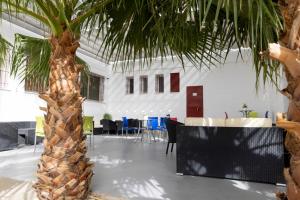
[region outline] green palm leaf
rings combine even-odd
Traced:
[[[46,85],[48,84],[49,73],[50,71],[49,61],[51,53],[51,48],[50,44],[47,39],[41,39],[27,36],[19,34],[15,34],[15,41],[12,56],[13,54],[12,61],[11,74],[16,77],[17,75],[23,81],[26,79],[34,80],[38,83],[42,83]],[[80,64],[84,65],[84,73],[88,74],[89,69],[88,68],[88,64],[78,57],[76,57],[76,62]]]
[[[8,53],[11,46],[11,44],[0,35],[0,69],[5,65],[6,61],[6,60],[8,57]]]
[[[262,74],[264,81],[268,80],[275,81],[278,74],[278,63],[271,61],[267,58],[262,58],[259,54],[268,48],[268,43],[278,41],[280,31],[283,29],[281,15],[277,3],[271,0],[239,0],[235,1],[223,0],[205,0],[201,1],[193,0],[187,0],[179,1],[173,0],[155,1],[151,0],[137,1],[129,1],[121,0],[110,3],[103,11],[106,15],[98,26],[99,30],[94,30],[98,35],[99,31],[103,31],[104,39],[102,47],[104,49],[102,56],[111,61],[126,60],[145,59],[151,62],[151,59],[158,56],[174,55],[179,57],[183,62],[185,57],[197,67],[208,66],[217,62],[224,62],[231,48],[236,47],[240,50],[245,47],[250,47],[253,55],[253,61],[258,77]],[[129,62],[124,62],[125,66],[124,70],[128,69]]]
[[[259,53],[266,50],[269,43],[278,41],[280,31],[283,29],[282,20],[277,1],[271,0],[238,0],[234,1],[226,0],[150,0],[117,0],[89,0],[81,1],[75,0],[67,1],[45,0],[0,0],[1,8],[12,15],[19,13],[27,14],[47,26],[53,35],[58,36],[66,29],[72,32],[79,37],[84,33],[88,35],[88,39],[92,42],[98,39],[104,42],[99,47],[99,53],[108,61],[114,61],[125,60],[122,70],[128,70],[132,60],[141,59],[142,63],[151,63],[152,59],[159,56],[163,58],[169,55],[178,57],[184,64],[187,59],[195,66],[199,68],[203,66],[209,67],[219,62],[224,62],[231,48],[237,47],[242,55],[241,49],[250,46],[257,77],[263,76],[264,81],[270,80],[276,82],[278,74],[278,63],[271,61],[267,58],[262,58]]]

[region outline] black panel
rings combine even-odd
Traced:
[[[243,180],[270,183],[284,183],[283,173],[284,161],[284,148],[283,144],[284,136],[283,130],[275,127],[269,128],[251,128],[229,127],[204,127],[178,126],[177,137],[177,172],[186,175],[194,175]]]
[[[0,123],[0,151],[12,149],[17,147],[18,143],[18,136],[17,129],[12,125],[8,123]]]
[[[23,122],[1,122],[0,125],[0,151],[9,150],[17,147],[18,145],[18,138],[22,136],[19,136],[18,133],[18,129],[21,128],[35,128],[35,122],[25,121],[21,121]],[[23,142],[28,141],[28,144],[33,144],[34,142],[34,130],[31,130],[26,141],[25,137],[24,139],[22,139]],[[39,138],[38,142],[43,140]]]

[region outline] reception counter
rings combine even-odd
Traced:
[[[206,126],[177,126],[177,172],[186,175],[202,176],[242,180],[276,184],[277,183],[284,183],[283,173],[284,163],[284,130],[276,127],[234,127],[216,126],[212,127]]]
[[[190,126],[208,126],[227,127],[272,127],[272,120],[268,118],[226,118],[228,119],[220,118],[196,118],[190,117],[185,119],[185,125]]]

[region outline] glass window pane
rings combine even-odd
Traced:
[[[155,89],[157,93],[163,93],[164,91],[164,75],[160,74],[158,75],[156,75],[156,82]]]
[[[134,78],[132,77],[127,77],[126,80],[126,94],[133,94],[134,92]]]
[[[148,92],[148,77],[146,76],[141,76],[140,79],[140,93],[144,94]]]
[[[88,99],[95,100],[99,101],[100,93],[99,89],[100,85],[100,77],[95,76],[91,75],[90,74],[89,81],[89,88]]]
[[[80,78],[81,80],[81,86],[80,84],[81,90],[81,96],[86,97],[87,99],[88,93],[88,76],[86,74],[82,73]]]
[[[133,94],[134,92],[134,80],[132,77],[130,80],[130,94]]]

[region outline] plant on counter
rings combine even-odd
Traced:
[[[112,120],[112,115],[108,113],[104,113],[103,118],[103,119]]]

